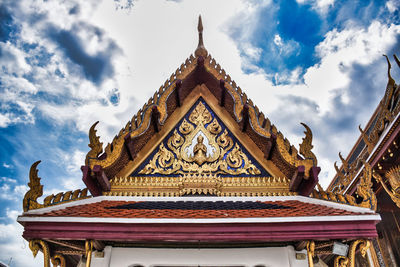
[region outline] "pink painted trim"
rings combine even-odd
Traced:
[[[373,238],[377,237],[376,226],[375,228],[376,221],[364,221],[360,222],[335,222],[322,224],[313,222],[303,223],[264,223],[254,224],[248,223],[226,224],[161,224],[123,224],[83,223],[52,223],[28,222],[24,223],[25,229],[23,237],[27,239],[36,238],[71,239],[81,240],[86,239],[114,240],[119,241],[156,241],[160,242],[171,241],[189,242],[194,241],[210,242],[261,241],[289,241],[311,239],[323,240],[347,238]]]

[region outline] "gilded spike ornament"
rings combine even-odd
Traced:
[[[299,145],[300,151],[299,151],[301,155],[302,155],[307,159],[312,159],[315,167],[317,164],[317,159],[314,153],[311,151],[313,147],[312,143],[312,139],[313,137],[311,129],[304,123],[300,123],[305,127],[306,131],[303,133],[305,133],[305,137],[301,139],[303,140],[301,144]]]
[[[103,151],[102,143],[100,141],[100,137],[96,135],[97,130],[95,128],[99,121],[97,121],[90,127],[89,132],[89,138],[90,142],[88,145],[91,149],[86,156],[85,164],[88,165],[89,165],[90,158],[91,159],[97,159],[98,155],[102,153]]]
[[[201,56],[205,58],[205,56],[206,58],[208,53],[207,50],[205,48],[203,41],[203,36],[202,31],[203,33],[203,28],[201,16],[199,16],[198,25],[199,41],[198,46],[195,51],[195,56],[197,57]]]

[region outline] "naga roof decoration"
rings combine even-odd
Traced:
[[[33,163],[30,169],[29,178],[30,182],[28,183],[29,189],[25,195],[23,201],[23,208],[24,212],[31,210],[50,206],[70,202],[76,200],[84,199],[88,198],[87,193],[88,189],[86,188],[82,190],[78,189],[73,191],[63,192],[59,193],[55,195],[53,194],[45,197],[43,204],[37,202],[37,199],[43,195],[43,186],[40,182],[40,178],[38,175],[37,165],[42,161],[38,161]]]
[[[392,77],[390,72],[391,68],[391,64],[387,56],[385,55],[388,67],[387,70],[388,80],[385,93],[376,110],[364,130],[359,126],[361,135],[355,146],[346,159],[339,152],[339,157],[342,163],[340,169],[335,162],[334,166],[337,172],[328,189],[335,193],[351,193],[355,191],[360,179],[360,175],[364,166],[363,162],[366,161],[372,166],[374,174],[373,177],[379,182],[379,177],[387,175],[374,172],[381,172],[383,168],[382,165],[388,158],[393,158],[394,154],[389,149],[386,156],[376,156],[382,152],[383,147],[391,137],[400,122],[398,117],[400,110],[400,103],[399,99],[400,93],[399,87]],[[400,68],[400,63],[395,55],[393,55]],[[392,141],[394,146],[397,146],[396,141]]]

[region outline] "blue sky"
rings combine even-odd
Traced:
[[[322,184],[327,185],[334,174],[333,164],[340,150],[346,155],[359,134],[357,128],[359,124],[365,125],[384,93],[387,80],[385,59],[381,54],[400,54],[400,34],[399,1],[282,0],[278,1],[197,1],[89,0],[85,1],[69,0],[65,1],[3,0],[0,4],[0,203],[0,261],[8,263],[12,257],[11,266],[40,266],[41,255],[34,261],[25,241],[20,237],[22,229],[14,220],[22,211],[22,198],[27,189],[29,167],[34,161],[43,160],[38,169],[47,195],[56,192],[82,188],[80,167],[88,150],[87,130],[99,119],[98,132],[105,145],[195,49],[197,42],[197,16],[202,13],[206,48],[236,82],[295,146],[300,142],[303,132],[300,122],[306,122],[313,130],[315,150],[322,169],[320,177]],[[400,71],[391,57],[393,78],[400,78]]]

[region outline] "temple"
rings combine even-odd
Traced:
[[[375,146],[376,161],[362,159],[357,174],[351,183],[339,186],[346,172],[331,185],[332,190],[324,191],[318,183],[319,166],[313,151],[311,128],[303,123],[304,137],[298,149],[290,143],[207,51],[203,42],[203,27],[200,17],[198,27],[199,42],[195,52],[182,64],[104,149],[95,129],[97,122],[89,129],[90,150],[82,167],[83,181],[88,188],[47,196],[41,204],[37,199],[44,194],[37,168],[40,160],[32,165],[29,176],[29,189],[23,200],[24,213],[17,218],[24,228],[23,235],[34,255],[41,251],[44,257],[44,266],[163,266],[269,266],[273,267],[306,266],[373,266],[376,253],[373,244],[379,239],[376,224],[382,219],[376,211],[381,205],[375,195],[377,183],[372,180],[379,178],[383,186],[386,180],[373,170],[382,165],[397,145],[391,137],[397,131],[385,132],[388,137]],[[397,127],[393,120],[383,125],[390,128]]]

